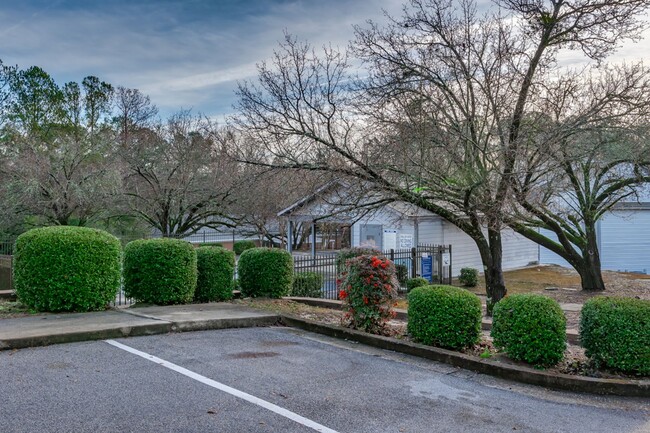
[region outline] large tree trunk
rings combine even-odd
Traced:
[[[585,228],[587,244],[582,250],[582,266],[577,270],[581,278],[581,285],[583,290],[592,291],[600,291],[605,290],[605,285],[602,277],[601,264],[596,233],[595,224],[588,224]]]
[[[483,264],[487,299],[486,303],[488,316],[492,315],[492,307],[507,294],[503,273],[502,264],[502,258],[503,254],[502,249],[501,234],[499,230],[488,229],[488,242],[482,241],[477,243]]]

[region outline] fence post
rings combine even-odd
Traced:
[[[391,248],[390,251],[390,260],[394,262],[394,249]]]
[[[440,283],[443,284],[446,282],[443,272],[443,260],[442,260],[445,247],[440,245],[437,249],[437,255],[436,253],[438,265],[438,275]]]
[[[451,286],[453,276],[452,274],[453,264],[452,260],[453,260],[452,251],[452,247],[451,243],[448,247],[449,255],[449,283]]]
[[[412,266],[411,269],[411,278],[415,278],[417,275],[417,248],[412,246],[411,251]]]

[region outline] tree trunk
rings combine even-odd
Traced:
[[[596,233],[595,224],[589,224],[585,229],[587,241],[586,247],[582,249],[582,265],[578,271],[580,275],[582,289],[588,291],[600,291],[605,290],[605,285],[602,277],[601,264]]]
[[[492,315],[493,306],[507,294],[503,273],[502,264],[502,249],[501,234],[499,230],[488,229],[488,242],[486,243],[484,238],[482,242],[477,242],[483,263],[487,299],[486,303],[488,316]]]

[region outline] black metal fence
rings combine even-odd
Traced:
[[[423,275],[433,283],[451,284],[452,276],[451,245],[418,245],[417,247],[406,249],[385,251],[383,254],[397,265],[401,265],[406,271],[406,277],[411,278]],[[294,255],[294,274],[316,273],[321,275],[323,283],[320,292],[321,298],[338,299],[336,259],[337,253],[331,253],[315,255]]]
[[[10,241],[0,241],[0,290],[13,290],[12,270],[13,260],[13,247],[14,243]]]

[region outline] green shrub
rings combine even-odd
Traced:
[[[462,268],[460,271],[459,280],[460,284],[466,287],[476,287],[478,284],[478,270],[473,268]]]
[[[288,294],[291,290],[293,277],[293,259],[290,253],[285,250],[266,248],[252,248],[243,252],[239,259],[238,266],[238,273],[242,296],[247,297],[262,297],[279,298]]]
[[[349,321],[350,327],[372,333],[381,334],[385,333],[387,321],[394,316],[392,306],[399,284],[396,278],[394,265],[390,260],[377,256],[362,255],[354,258],[348,259],[346,263],[347,270],[345,279],[342,283],[339,295],[347,312],[345,316]]]
[[[125,296],[134,298],[138,302],[152,303],[164,305],[190,303],[193,299],[197,281],[197,256],[196,251],[190,243],[175,239],[165,238],[161,239],[137,240],[127,244],[124,251],[124,261],[123,272]]]
[[[422,277],[414,277],[416,278],[411,278],[406,281],[407,292],[409,292],[414,289],[414,288],[419,287],[430,285],[429,281],[426,279]]]
[[[466,290],[451,286],[439,285],[437,286],[424,286],[415,288],[408,294],[408,319],[407,330],[415,339],[424,344],[437,346],[456,350],[472,346],[478,342],[480,337],[482,312],[479,298]]]
[[[103,309],[115,298],[120,286],[121,245],[118,239],[104,231],[79,227],[62,226],[33,229],[19,236],[16,242],[14,260],[14,287],[19,300],[28,307],[40,311],[86,311]]]
[[[559,305],[555,300],[541,295],[531,294],[515,294],[502,299],[494,307],[491,334],[497,347],[502,347],[510,358],[523,361],[540,366],[547,366],[554,365],[562,359],[566,348],[566,319]]]
[[[324,277],[322,274],[315,272],[302,272],[294,275],[293,286],[292,285],[291,296],[306,297],[321,298],[321,291],[324,281]]]
[[[242,240],[234,242],[233,246],[233,250],[238,257],[240,255],[245,251],[249,249],[256,248],[256,245],[254,241],[246,240]]]
[[[194,301],[199,302],[203,302],[220,301],[232,299],[233,282],[235,261],[235,256],[234,252],[218,247],[204,246],[196,249],[197,259],[197,284],[194,296]]]
[[[409,279],[408,274],[408,266],[404,264],[395,264],[396,274],[397,279],[399,282],[401,286],[405,285],[408,279]]]
[[[583,305],[580,324],[580,340],[582,345],[586,350],[586,354],[598,364],[625,372],[643,375],[650,375],[650,301],[628,298],[595,297],[589,300]]]

